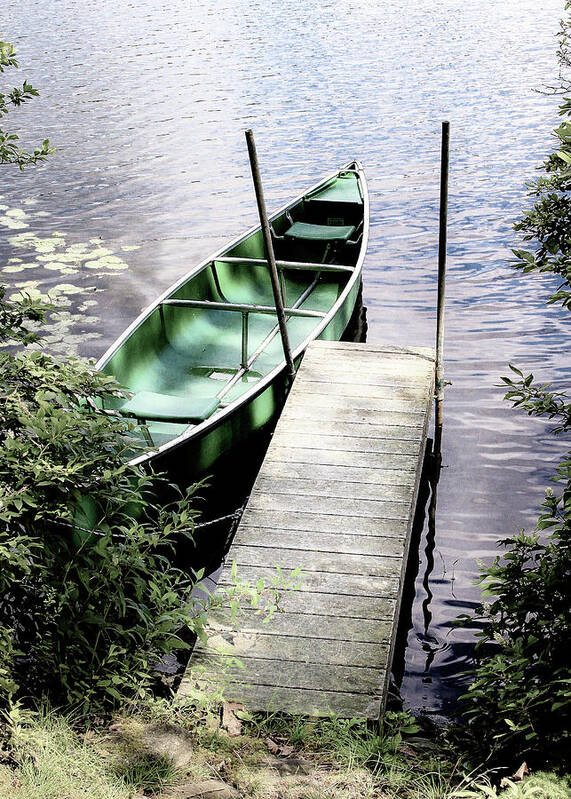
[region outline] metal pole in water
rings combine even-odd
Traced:
[[[254,138],[252,130],[248,129],[245,133],[248,149],[252,174],[257,202],[259,215],[270,273],[277,316],[288,374],[292,378],[296,375],[290,347],[282,296],[269,223],[267,215]]]
[[[448,194],[449,155],[450,122],[443,120],[442,125],[441,158],[440,194],[438,265],[437,329],[436,334],[435,402],[435,424],[434,453],[437,459],[441,459],[441,449],[443,418],[444,384],[443,363],[444,311],[446,263],[447,228]]]

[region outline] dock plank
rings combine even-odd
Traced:
[[[311,434],[307,433],[301,434],[297,432],[286,432],[281,430],[274,437],[276,446],[297,448],[301,443],[305,449],[323,450],[380,454],[414,455],[418,448],[418,441],[421,437],[420,433],[411,440],[396,438],[367,437],[363,436],[359,437],[337,434],[315,433]]]
[[[391,616],[394,611],[394,602],[388,600],[383,606],[386,612],[384,617],[380,619],[356,618],[352,616],[329,616],[320,614],[287,612],[275,614],[270,620],[270,624],[266,624],[261,616],[247,610],[240,618],[240,630],[247,632],[265,632],[270,630],[276,634],[289,637],[307,639],[307,645],[318,649],[322,640],[365,643],[375,643],[391,634]],[[212,631],[218,632],[229,629],[229,616],[213,616],[211,627]]]
[[[240,698],[247,707],[261,707],[269,711],[277,711],[286,708],[289,713],[312,716],[335,714],[344,717],[353,717],[374,718],[381,700],[380,691],[378,697],[339,691],[335,692],[328,692],[303,688],[279,688],[252,683],[241,680]],[[182,682],[178,692],[183,696],[190,692],[192,683],[190,676],[187,680]]]
[[[422,434],[422,428],[420,421],[412,426],[393,426],[378,424],[373,416],[367,423],[351,422],[336,423],[335,430],[338,435],[343,437],[348,436],[363,439],[383,440],[387,439],[408,441],[420,438]],[[317,421],[313,420],[293,417],[284,419],[279,428],[280,433],[294,433],[299,435],[308,434],[315,434]]]
[[[410,490],[407,485],[403,485],[368,483],[346,480],[332,479],[314,479],[309,483],[302,477],[289,475],[281,477],[277,477],[266,472],[258,478],[255,491],[269,493],[277,493],[298,494],[302,496],[308,496],[345,497],[353,499],[378,500],[385,502],[408,504]]]
[[[288,410],[288,416],[296,419],[296,413],[301,411],[314,414],[319,409],[324,408],[329,410],[329,415],[339,413],[343,419],[344,414],[359,421],[363,418],[367,418],[377,424],[385,422],[385,418],[394,424],[402,424],[408,422],[412,424],[419,421],[418,416],[423,417],[423,411],[420,402],[411,399],[406,401],[394,396],[392,389],[385,397],[379,392],[378,387],[366,392],[349,383],[344,394],[338,393],[331,389],[331,382],[325,381],[318,383],[306,383],[303,387],[305,397],[294,396]],[[390,414],[390,420],[385,415],[383,419],[383,414]]]
[[[273,510],[259,510],[247,507],[242,518],[244,524],[257,526],[270,524],[277,529],[324,532],[344,532],[351,531],[360,535],[382,535],[402,537],[407,525],[407,517],[398,507],[389,509],[386,516],[371,519],[363,516],[356,517],[314,513],[304,511],[294,514],[285,511]],[[396,515],[389,517],[389,513]]]
[[[276,552],[274,547],[253,546],[234,543],[232,550],[234,559],[237,564],[272,567],[278,565],[283,569],[293,570],[297,568],[302,568],[304,575],[313,572],[339,574],[339,566],[336,562],[337,558],[332,558],[336,551],[321,551],[314,547],[311,537],[303,549],[299,548],[295,549],[281,548],[279,562],[276,561]],[[398,555],[389,556],[385,554],[361,554],[344,553],[343,561],[344,575],[354,574],[375,577],[389,577],[398,576],[400,565],[400,559]],[[307,563],[306,553],[310,547],[312,552],[311,563]]]
[[[411,381],[421,376],[425,378],[425,374],[421,367],[412,369],[402,365],[397,374],[389,369],[381,371],[368,369],[365,363],[352,362],[352,368],[363,370],[358,381],[364,386],[388,386],[392,388],[396,386],[407,387]],[[300,379],[300,386],[304,387],[310,384],[329,384],[334,381],[340,384],[355,385],[354,374],[338,373],[331,369],[327,369],[324,364],[316,364],[306,369]]]
[[[395,518],[402,518],[406,516],[408,511],[406,502],[387,503],[380,499],[355,499],[343,497],[326,497],[315,494],[307,495],[304,501],[304,514],[317,514],[325,516],[333,515],[345,517],[357,517],[386,519],[390,515]],[[284,493],[274,493],[270,495],[257,490],[252,493],[250,501],[250,508],[254,510],[288,512],[291,507],[291,495]]]
[[[291,461],[310,464],[374,468],[388,470],[415,471],[409,455],[396,453],[371,453],[356,451],[333,450],[318,448],[304,447],[301,441],[298,446],[286,448],[282,452],[282,460],[285,464]]]
[[[339,572],[322,572],[303,568],[303,585],[306,590],[324,593],[343,595],[352,595],[356,593],[368,597],[391,597],[398,588],[399,577],[397,573],[397,563],[393,568],[393,574],[374,575],[356,574],[350,574],[340,571],[342,567],[338,565]],[[269,585],[276,574],[276,566],[280,566],[276,559],[271,565],[265,566],[254,565],[235,559],[242,578],[255,582],[263,578]],[[303,565],[298,562],[291,560],[291,570],[295,569]],[[307,551],[305,551],[305,560],[307,565]],[[284,551],[283,560],[288,556]]]
[[[287,651],[289,660],[305,663],[313,663],[369,667],[386,656],[387,644],[382,642],[368,643],[338,641],[322,640],[318,648],[308,646],[306,639],[280,635],[270,635],[262,633],[246,633],[230,634],[222,632],[212,636],[209,647],[199,644],[196,651],[208,656],[213,651],[237,658],[247,657],[252,651],[258,659],[274,660],[277,653]]]
[[[316,616],[343,617],[367,620],[380,620],[389,618],[394,608],[394,602],[391,597],[385,596],[372,597],[337,594],[331,594],[310,591],[306,588],[285,593],[281,596],[279,617],[284,613],[295,613]],[[270,624],[264,624],[259,628],[266,634],[274,634],[274,621]],[[248,616],[244,615],[244,621],[248,620]],[[221,585],[226,582],[224,577]],[[250,611],[243,611],[246,615]]]
[[[321,533],[311,532],[311,539],[312,551],[323,553],[342,553],[360,555],[378,555],[380,550],[385,555],[393,557],[400,557],[402,550],[402,537],[374,536],[365,536],[343,533]],[[259,547],[276,549],[278,547],[289,550],[298,550],[300,545],[300,534],[296,531],[275,530],[269,527],[244,527],[241,531],[241,538],[235,541],[235,545],[239,545],[243,542],[249,547]]]
[[[348,484],[352,483],[362,485],[411,487],[415,484],[415,471],[403,472],[391,470],[368,469],[367,467],[354,467],[313,464],[311,472],[314,479],[336,480]],[[273,452],[268,451],[264,464],[264,468],[258,479],[262,477],[293,478],[304,480],[308,485],[312,485],[314,481],[307,481],[307,468],[302,462],[292,461],[285,462],[273,459]]]
[[[280,688],[310,688],[318,685],[322,691],[334,691],[346,685],[358,684],[362,692],[375,692],[379,682],[379,669],[355,665],[305,662],[294,660],[284,660],[280,658],[280,652],[276,650],[274,659],[266,659],[244,656],[240,658],[241,666],[228,665],[223,662],[225,657],[199,652],[195,653],[196,665],[206,666],[205,671],[208,675],[208,667],[225,668],[227,676],[238,681],[244,676],[252,683]],[[216,661],[221,657],[222,663]]]
[[[273,582],[277,566],[286,577],[293,569],[301,569],[299,589],[282,593],[277,611],[268,621],[253,608],[246,608],[234,619],[229,609],[212,609],[207,620],[208,645],[198,645],[179,690],[184,694],[196,679],[228,681],[226,695],[256,710],[277,710],[314,715],[336,714],[347,717],[377,718],[384,710],[411,530],[423,460],[432,396],[434,363],[431,349],[316,341],[307,349],[226,560],[236,564],[240,580]],[[220,581],[225,587],[232,584],[230,569],[225,568]]]
[[[377,403],[387,410],[415,410],[421,414],[422,406],[417,394],[411,391],[408,385],[397,386],[393,385],[366,385],[350,383],[339,384],[330,382],[307,381],[304,385],[305,393],[314,397],[327,396],[338,398],[349,397],[356,401],[360,399],[375,399]]]

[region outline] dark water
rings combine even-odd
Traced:
[[[323,173],[357,156],[366,166],[371,192],[371,242],[364,273],[364,301],[368,308],[369,341],[427,346],[433,343],[440,120],[449,117],[452,127],[449,265],[446,331],[447,379],[444,467],[439,487],[434,549],[422,539],[402,689],[408,705],[448,713],[470,651],[472,632],[450,629],[452,619],[478,602],[476,559],[490,559],[497,539],[531,524],[563,444],[550,438],[547,425],[509,409],[497,384],[509,361],[564,385],[569,382],[567,314],[544,305],[550,287],[546,280],[520,277],[505,266],[515,241],[510,225],[528,203],[524,185],[548,150],[558,100],[532,91],[556,80],[555,36],[563,0],[399,1],[281,2],[226,0],[217,3],[102,0],[89,4],[75,0],[4,1],[1,15],[2,37],[17,43],[24,77],[41,89],[41,97],[9,117],[21,127],[23,144],[34,147],[46,134],[59,149],[47,165],[21,175],[4,166],[0,205],[0,248],[5,266],[0,276],[16,288],[54,290],[70,307],[53,332],[52,347],[98,356],[139,310],[189,266],[256,220],[243,133],[248,126],[255,130],[269,207],[285,201]]]

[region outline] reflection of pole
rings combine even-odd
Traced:
[[[428,455],[432,449],[432,441],[427,439],[427,455],[424,459],[411,535],[408,560],[404,579],[398,627],[393,658],[392,669],[396,686],[400,687],[406,669],[405,654],[409,632],[414,628],[413,609],[416,593],[416,582],[419,577],[420,561],[419,551],[425,526],[427,506],[430,495],[430,484],[432,465],[431,459]]]
[[[434,449],[429,480],[431,493],[428,511],[428,526],[425,551],[426,565],[422,583],[426,596],[422,603],[422,610],[424,625],[424,638],[423,649],[427,654],[424,670],[424,674],[428,675],[438,647],[431,645],[429,631],[432,620],[431,604],[433,597],[430,584],[430,580],[434,567],[434,555],[436,535],[436,520],[437,490],[441,469],[440,460]],[[431,640],[439,644],[433,636]]]
[[[450,125],[449,121],[443,121],[442,126],[440,200],[439,238],[438,259],[438,289],[437,312],[436,353],[435,420],[434,454],[437,460],[441,460],[441,450],[444,391],[443,356],[444,305],[445,285],[447,226],[448,194],[449,150]]]
[[[426,597],[422,603],[422,608],[424,623],[424,633],[427,637],[432,617],[432,613],[430,607],[433,596],[430,586],[430,577],[434,568],[434,555],[436,531],[436,518],[437,488],[439,477],[439,470],[437,466],[433,466],[429,480],[431,491],[428,513],[428,526],[425,551],[426,561],[426,568],[423,577],[423,587],[426,593]]]
[[[252,130],[247,130],[245,134],[247,142],[251,168],[258,208],[259,215],[269,268],[278,322],[288,374],[292,378],[296,375],[290,347],[284,308],[284,303],[280,287],[269,223],[267,215],[254,138]]]

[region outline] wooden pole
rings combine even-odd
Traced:
[[[267,259],[269,267],[278,322],[288,374],[292,378],[296,375],[290,347],[283,302],[269,223],[267,215],[254,138],[252,130],[248,129],[245,134],[247,142],[253,181],[257,200],[258,210],[264,241]]]
[[[437,309],[436,351],[435,396],[435,428],[434,453],[437,459],[441,459],[441,449],[443,418],[444,384],[443,363],[444,309],[445,291],[447,228],[448,194],[449,152],[450,124],[447,120],[442,125],[441,160],[440,193],[439,241],[438,254],[438,286]]]

